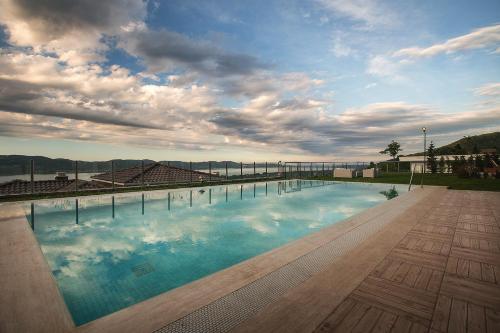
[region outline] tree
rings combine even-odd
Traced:
[[[446,158],[447,172],[448,173],[452,172],[452,162],[449,158],[448,155]]]
[[[444,173],[445,171],[445,167],[446,163],[444,158],[445,157],[441,156],[439,162],[439,171],[440,173]]]
[[[436,156],[435,147],[432,141],[431,142],[427,151],[427,165],[433,174],[437,172],[437,161]]]
[[[456,144],[454,148],[454,153],[456,154],[460,154],[458,155],[466,153],[465,149],[463,148],[462,147],[460,144]]]
[[[378,152],[381,154],[388,154],[394,159],[395,159],[399,152],[402,151],[402,150],[399,143],[393,140],[392,141],[387,147],[385,150]]]

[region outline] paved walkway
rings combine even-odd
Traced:
[[[500,193],[468,192],[448,191],[441,201],[434,204],[420,221],[377,267],[317,328],[318,332],[500,332]]]

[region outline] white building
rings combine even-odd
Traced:
[[[399,158],[399,162],[410,162],[410,170],[414,170],[416,174],[417,173],[422,173],[424,166],[424,156],[407,156]],[[456,156],[460,157],[464,156],[466,160],[471,156],[475,157],[477,155],[462,155],[436,155],[436,160],[438,164],[442,156],[444,158],[445,162],[450,161],[454,161]],[[448,164],[445,164],[445,173],[450,173],[452,172],[451,168],[452,167],[448,168]],[[430,173],[428,162],[427,164],[427,173]]]

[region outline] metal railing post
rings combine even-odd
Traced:
[[[31,190],[31,194],[35,193],[34,192],[34,161],[32,158],[30,161],[30,176]]]
[[[228,179],[228,165],[226,160],[225,165],[225,177],[227,181]]]
[[[75,160],[75,166],[74,164],[75,170],[74,169],[75,174],[75,192],[79,191],[78,190],[78,162],[79,161]]]
[[[114,160],[112,160],[111,162],[112,182],[112,188],[114,191],[115,187],[115,179],[114,164]]]
[[[253,165],[253,177],[255,180],[256,176],[256,164],[254,160]]]
[[[77,197],[75,200],[75,216],[76,224],[80,223],[79,222],[79,202]]]
[[[143,189],[144,185],[144,160],[141,160],[141,186]]]
[[[192,182],[192,174],[193,176],[192,167],[192,161],[189,162],[190,176],[190,185]]]
[[[265,178],[268,178],[268,169],[267,160],[265,163]]]
[[[323,161],[322,166],[322,175],[324,178],[325,174],[325,164]]]
[[[142,215],[144,215],[145,211],[145,204],[144,193],[142,193]]]
[[[211,182],[211,161],[208,162],[209,166],[209,182]]]
[[[30,206],[31,206],[31,227],[34,232],[35,216],[34,207],[34,203],[32,202]]]
[[[242,180],[243,176],[243,165],[241,161],[240,163],[240,177]]]

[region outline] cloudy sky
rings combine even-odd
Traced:
[[[32,154],[83,159],[104,160],[112,158],[148,158],[166,160],[361,160],[380,158],[377,154],[392,138],[402,143],[405,153],[416,152],[421,144],[420,128],[427,125],[432,139],[440,145],[465,136],[500,130],[500,1],[487,1],[277,0],[234,1],[50,0],[0,0],[0,154]]]

